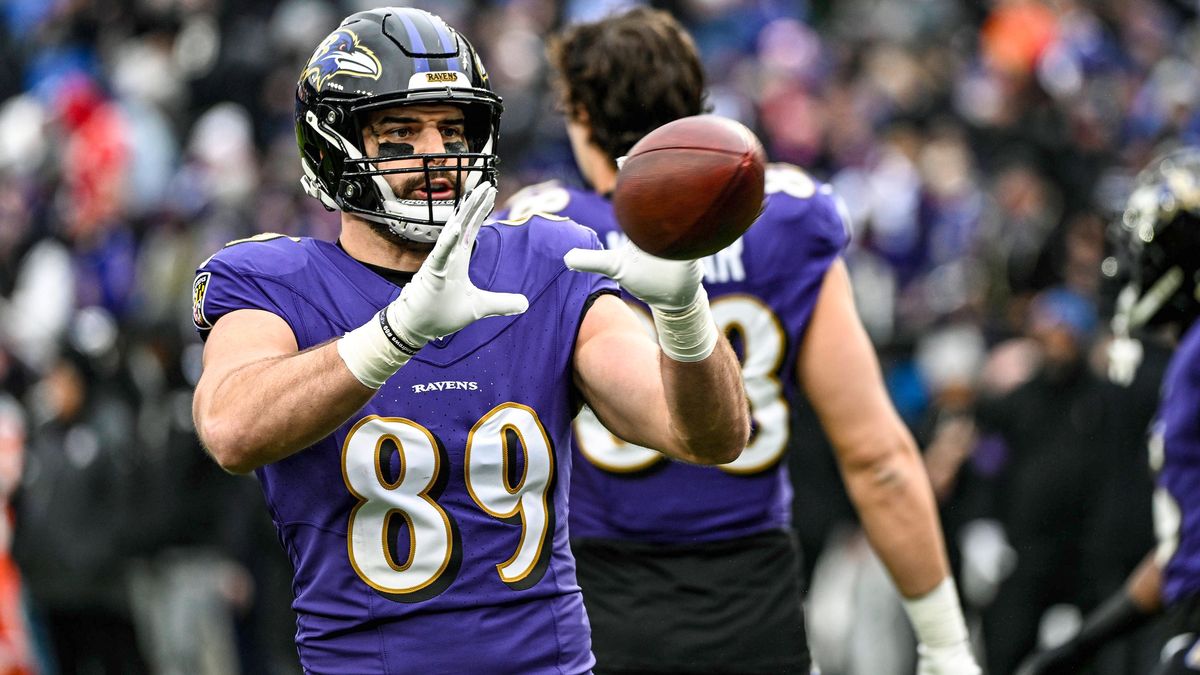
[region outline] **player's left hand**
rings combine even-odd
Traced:
[[[652,307],[669,312],[687,309],[695,303],[700,292],[703,270],[699,260],[676,261],[655,257],[641,250],[627,239],[622,246],[613,250],[572,249],[565,254],[564,261],[568,268],[578,271],[598,273],[613,279],[626,291]]]
[[[958,644],[941,647],[929,647],[925,645],[918,645],[918,653],[919,657],[917,675],[981,675],[981,670],[974,658],[968,642],[964,641]]]

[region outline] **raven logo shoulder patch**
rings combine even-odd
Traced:
[[[192,295],[193,297],[193,320],[196,327],[202,330],[212,329],[212,326],[206,318],[204,312],[204,302],[211,274],[210,272],[202,272],[197,275],[193,283]]]

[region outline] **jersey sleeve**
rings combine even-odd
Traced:
[[[771,195],[761,218],[753,227],[760,228],[753,240],[753,250],[747,252],[755,264],[754,274],[765,298],[776,308],[789,333],[796,336],[805,335],[827,273],[848,246],[850,238],[843,209],[829,186],[814,184],[811,190],[802,194],[776,193]]]
[[[560,214],[572,200],[568,190],[557,181],[552,180],[525,187],[514,194],[493,212],[492,218],[496,220],[518,220],[538,214]]]
[[[231,312],[242,309],[256,309],[271,312],[288,321],[288,314],[283,305],[271,290],[271,285],[246,262],[245,257],[252,245],[244,245],[237,248],[225,248],[206,261],[198,268],[193,284],[193,320],[201,338],[206,340],[212,328],[220,318]]]
[[[801,276],[803,286],[811,287],[811,291],[804,294],[800,310],[803,322],[801,331],[805,332],[814,311],[826,275],[837,259],[842,256],[850,241],[849,229],[844,207],[828,185],[822,185],[809,202],[809,210],[801,224],[805,237],[809,243],[802,261]]]
[[[843,254],[850,241],[850,235],[845,207],[829,185],[822,185],[809,201],[808,210],[801,226],[811,243],[807,259],[823,264],[826,270],[838,256]]]

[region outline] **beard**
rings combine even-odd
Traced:
[[[429,203],[427,197],[415,195],[418,190],[425,190],[435,181],[443,179],[449,184],[440,186],[443,190],[448,187],[451,192],[449,199],[435,199],[434,203],[442,203],[455,201],[461,196],[462,186],[460,175],[466,174],[468,170],[449,169],[440,168],[429,172],[427,181],[425,172],[400,173],[383,176],[397,199],[425,205]],[[376,235],[393,244],[409,250],[431,250],[434,243],[417,242],[399,235],[393,231],[390,225],[368,218],[362,219]]]
[[[426,197],[418,197],[415,193],[419,190],[425,190],[436,180],[443,179],[449,182],[453,195],[452,200],[458,197],[461,193],[461,182],[456,174],[461,173],[457,171],[431,171],[428,176],[428,183],[425,174],[421,173],[407,177],[401,174],[402,182],[398,185],[392,185],[393,192],[399,199],[413,201],[426,201]],[[433,200],[437,201],[451,201],[449,200]]]
[[[448,182],[453,195],[447,200],[432,200],[436,203],[454,201],[461,193],[461,182],[456,175],[458,171],[435,170],[429,172],[427,182],[425,173],[403,174],[393,174],[400,180],[388,183],[398,200],[412,201],[421,204],[428,204],[428,198],[414,194],[419,190],[425,190],[435,181],[442,179]],[[370,219],[363,219],[373,232],[388,242],[403,248],[413,250],[431,250],[434,242],[418,242],[404,237],[393,231],[390,225]],[[385,180],[390,177],[385,175]]]

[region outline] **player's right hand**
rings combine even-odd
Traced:
[[[397,299],[386,308],[386,321],[405,343],[418,349],[431,340],[457,332],[475,321],[486,317],[519,314],[527,310],[529,301],[522,294],[492,292],[478,289],[468,277],[468,265],[476,237],[483,222],[491,211],[495,201],[496,189],[491,183],[482,182],[466,195],[444,227],[432,251]]]
[[[346,333],[337,343],[337,351],[351,373],[364,386],[377,390],[429,341],[457,332],[477,320],[492,316],[521,314],[529,307],[526,297],[520,294],[490,292],[477,288],[468,277],[469,260],[478,231],[494,204],[495,188],[485,181],[466,195],[444,227],[433,249],[412,279],[402,290],[399,296],[364,325]]]

